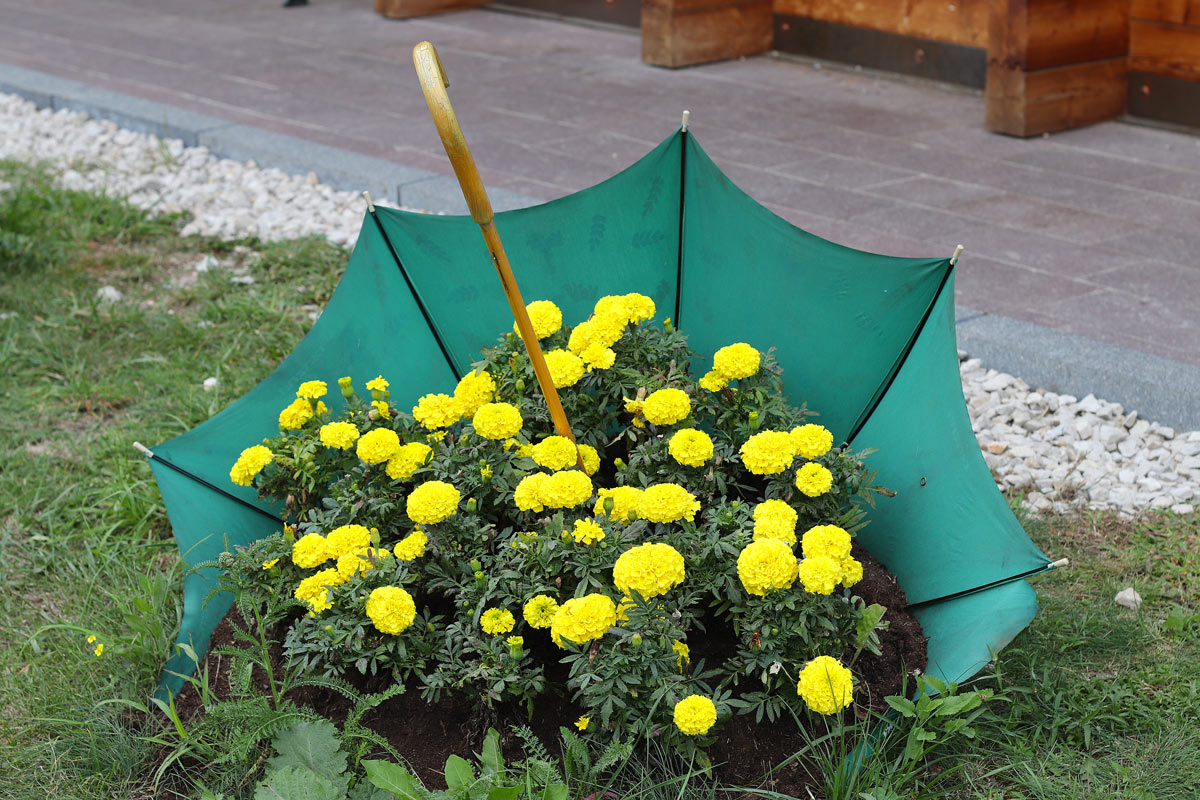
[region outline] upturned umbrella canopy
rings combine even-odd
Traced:
[[[546,204],[498,214],[495,221],[527,299],[552,299],[568,320],[584,320],[599,296],[637,292],[653,297],[661,317],[670,315],[702,359],[735,340],[777,352],[791,401],[818,411],[835,438],[858,448],[878,448],[867,463],[897,496],[879,500],[859,540],[898,578],[929,639],[929,673],[956,682],[972,675],[1031,621],[1037,606],[1033,590],[1023,579],[1051,566],[1014,518],[981,456],[963,399],[956,351],[952,260],[901,258],[867,253],[833,243],[795,227],[758,204],[720,171],[686,130],[679,130],[626,170],[596,186]],[[275,420],[302,381],[351,376],[357,385],[381,374],[390,380],[394,405],[404,408],[429,391],[451,391],[484,344],[513,325],[510,310],[498,287],[492,262],[471,217],[421,215],[380,207],[369,211],[343,277],[324,312],[290,356],[256,388],[195,429],[153,448],[152,465],[185,563],[197,563],[281,529],[279,511],[229,481],[229,469],[244,447],[276,434]],[[209,570],[187,575],[180,640],[202,654],[232,599],[220,596],[203,604],[217,577]],[[165,688],[173,692],[196,666],[181,650],[168,662]],[[334,392],[327,400],[335,413],[342,399]]]

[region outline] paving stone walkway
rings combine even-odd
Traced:
[[[375,16],[370,0],[314,0],[306,7],[282,9],[277,2],[143,0],[0,0],[0,61],[431,171],[450,174],[411,66],[411,46],[425,38],[437,44],[451,81],[450,94],[488,184],[545,200],[586,187],[626,166],[678,128],[681,109],[690,109],[696,139],[742,188],[797,226],[850,246],[898,255],[948,255],[959,242],[968,248],[957,275],[957,300],[966,307],[1200,366],[1200,137],[1120,122],[1024,141],[985,132],[980,93],[766,56],[669,72],[641,64],[637,32],[607,30],[484,9],[401,22]]]

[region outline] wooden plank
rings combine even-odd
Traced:
[[[441,13],[449,11],[474,8],[487,4],[491,0],[374,0],[374,8],[376,13],[386,17],[400,19],[418,16]]]
[[[987,46],[988,14],[989,0],[774,0],[774,13],[805,17],[842,24],[982,48]]]
[[[643,0],[641,21],[642,35],[642,58],[645,63],[672,68],[763,53],[771,49],[773,36],[772,0]]]
[[[1136,20],[1131,23],[1130,64],[1131,69],[1148,73],[1171,76],[1187,80],[1200,80],[1200,27],[1185,27],[1164,23]]]
[[[1177,24],[1200,26],[1200,0],[1132,0],[1131,9],[1131,18],[1136,19],[1165,22]]]
[[[1129,0],[1091,0],[1085,3],[1078,0],[1027,0],[1020,5],[1025,6],[1027,36],[1021,58],[1022,69],[1035,70],[1124,56],[1128,53],[1129,39]]]
[[[1127,96],[1127,60],[1123,58],[1034,71],[1007,68],[1001,63],[990,62],[986,93],[986,126],[993,131],[1024,137],[1091,124],[1118,116],[1125,111]]]

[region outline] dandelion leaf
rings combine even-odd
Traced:
[[[298,723],[278,733],[272,742],[277,754],[268,761],[269,769],[282,770],[292,767],[301,767],[307,769],[329,782],[337,790],[339,798],[346,792],[350,778],[346,773],[347,757],[341,746],[335,725],[325,719]]]

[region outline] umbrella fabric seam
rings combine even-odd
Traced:
[[[684,264],[685,194],[686,195],[688,134],[686,128],[680,130],[681,144],[681,157],[679,215],[677,250],[677,268],[675,302],[673,322],[676,329],[680,329],[679,319],[681,311],[682,287]]]
[[[909,604],[908,608],[912,609],[922,607],[936,603],[958,599],[985,591],[1020,580],[1038,575],[1054,568],[1052,564],[1046,564],[1006,578],[999,579],[977,587],[956,592],[942,596]]]
[[[870,402],[844,441],[849,445],[866,425],[892,386],[915,346],[941,296],[956,266],[947,260],[947,268],[924,314],[889,372],[887,377],[873,396]]]
[[[276,522],[280,522],[279,518],[262,508],[221,488],[181,467],[166,460],[156,454],[149,456],[149,458],[210,489],[232,500],[265,516]]]
[[[377,212],[369,211],[369,215],[373,220],[410,292],[456,381],[460,381],[463,377],[456,365],[450,353],[448,348],[415,286],[378,216]]]

